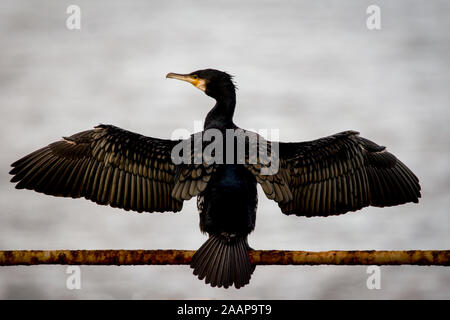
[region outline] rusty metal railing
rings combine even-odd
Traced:
[[[184,265],[189,264],[195,251],[191,250],[8,250],[0,252],[0,266],[57,264],[64,265]],[[324,251],[320,252],[298,251],[266,250],[249,251],[250,261],[256,265],[423,265],[450,266],[450,250],[420,250],[398,251]]]

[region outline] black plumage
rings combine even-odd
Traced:
[[[420,189],[419,180],[403,163],[390,153],[386,149],[364,138],[360,137],[358,132],[352,131],[347,131],[324,138],[308,142],[292,143],[280,143],[280,157],[282,161],[281,171],[286,170],[285,176],[293,196],[291,201],[279,204],[283,213],[307,216],[321,216],[336,215],[351,211],[355,211],[370,205],[379,207],[392,206],[410,202],[417,202],[420,197]]]
[[[28,155],[12,164],[13,169],[9,173],[14,175],[10,182],[18,182],[15,188],[20,189],[26,188],[50,195],[76,198],[84,197],[100,204],[141,212],[145,211],[150,212],[179,211],[182,207],[182,202],[170,196],[174,186],[175,166],[171,160],[171,149],[178,141],[172,141],[145,137],[110,125],[99,125],[95,129],[82,132],[53,143]]]
[[[267,197],[277,202],[284,214],[304,216],[324,216],[341,214],[368,206],[384,207],[419,201],[420,187],[417,177],[400,161],[383,147],[359,136],[357,132],[347,131],[313,141],[289,143],[266,141],[258,136],[258,146],[279,158],[279,169],[268,175],[261,171],[269,166],[260,159],[251,159],[248,151],[254,142],[250,139],[245,140],[246,147],[243,162],[237,162],[236,149],[232,164],[201,162],[176,163],[172,157],[173,148],[183,143],[194,145],[194,135],[183,141],[170,140],[147,137],[109,125],[99,125],[93,129],[72,135],[36,151],[13,163],[11,173],[18,189],[26,188],[50,195],[76,198],[83,197],[99,204],[141,212],[181,211],[183,201],[196,197],[200,216],[200,230],[209,234],[209,238],[194,255],[191,266],[197,276],[213,286],[226,287],[234,285],[237,289],[248,284],[254,268],[249,259],[247,237],[255,228],[257,200],[257,184],[261,185]],[[189,82],[217,101],[206,117],[203,135],[210,129],[216,129],[224,135],[227,129],[239,130],[233,121],[236,100],[234,83],[227,73],[208,68],[185,75],[169,73],[167,77]],[[242,130],[240,134],[245,135],[254,133]],[[195,152],[191,154],[192,161],[197,156]],[[205,150],[205,142],[199,151]]]

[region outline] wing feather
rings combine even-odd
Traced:
[[[421,195],[419,181],[412,171],[383,147],[371,141],[361,137],[354,131],[347,131],[313,141],[296,143],[279,143],[280,162],[281,166],[279,176],[283,175],[288,182],[288,186],[294,198],[289,201],[277,201],[283,213],[307,216],[322,216],[335,215],[358,210],[369,205],[381,207],[397,205],[410,202],[417,203]]]
[[[17,183],[16,188],[20,189],[24,188],[51,195],[76,198],[83,197],[97,203],[139,212],[146,211],[150,212],[179,211],[182,206],[182,199],[174,199],[171,194],[175,183],[176,168],[171,159],[171,150],[178,141],[174,141],[147,137],[109,125],[99,125],[92,130],[84,131],[62,139],[32,153],[13,163],[11,172],[13,176],[10,182]]]

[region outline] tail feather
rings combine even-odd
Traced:
[[[208,240],[200,247],[194,255],[191,262],[191,266],[194,270],[194,274],[201,280],[205,279],[205,282],[209,284],[213,287],[222,287],[227,288],[233,285],[237,288],[242,287],[249,283],[252,274],[255,268],[250,262],[248,251],[247,241],[245,237],[231,237],[221,234],[210,235]]]

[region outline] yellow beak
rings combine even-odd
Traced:
[[[168,73],[165,78],[170,78],[185,81],[190,83],[199,89],[203,91],[207,90],[206,89],[206,80],[204,79],[199,78],[189,74],[188,74],[187,74]]]

